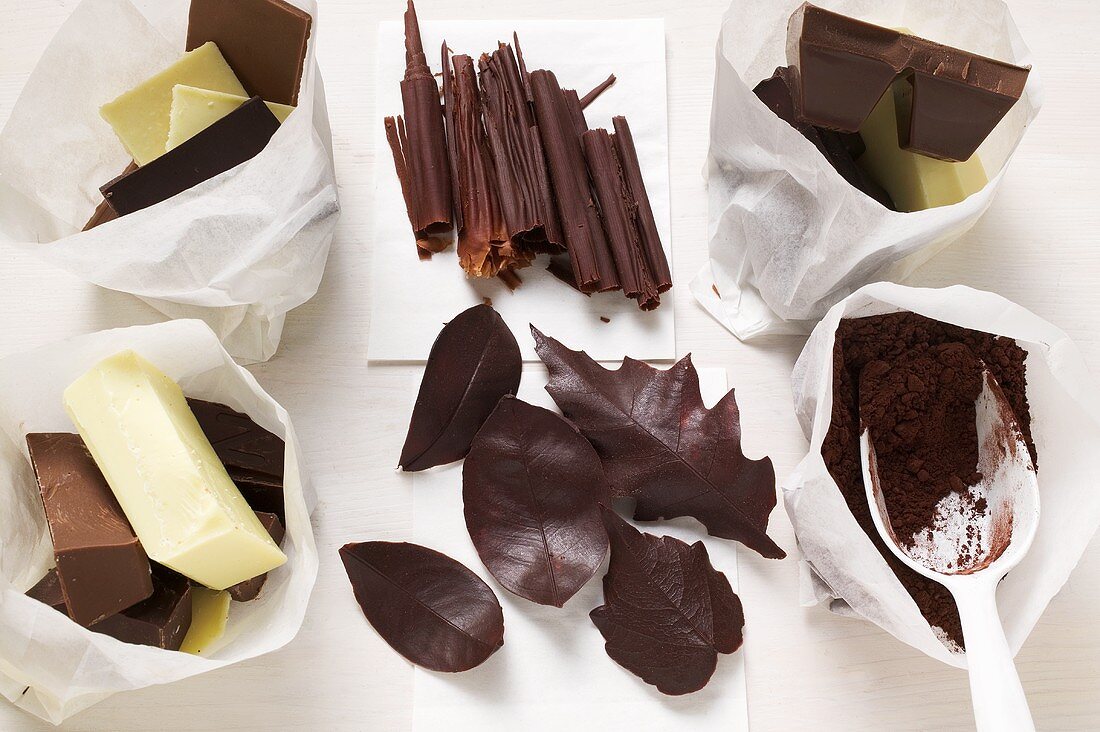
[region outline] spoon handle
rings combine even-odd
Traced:
[[[955,594],[965,640],[973,709],[978,732],[1034,732],[1034,726],[1026,697],[1020,682],[998,613],[995,594],[996,585],[987,586],[983,584]]]

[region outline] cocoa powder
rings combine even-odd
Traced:
[[[866,500],[860,456],[860,407],[873,425],[879,465],[888,508],[899,537],[909,537],[927,527],[937,502],[947,494],[961,491],[977,480],[977,440],[973,402],[981,390],[981,363],[985,364],[1000,384],[1019,421],[1034,460],[1035,455],[1026,390],[1026,352],[1012,340],[954,326],[908,312],[842,320],[835,338],[832,420],[822,447],[822,457],[856,519],[913,599],[930,625],[941,630],[945,638],[963,647],[963,638],[957,609],[948,590],[910,570],[897,560],[879,537]]]

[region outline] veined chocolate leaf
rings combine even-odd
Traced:
[[[741,603],[725,576],[711,565],[705,546],[700,541],[690,546],[672,537],[660,537],[638,531],[606,507],[602,510],[611,545],[611,560],[604,582],[605,604],[593,610],[589,615],[605,639],[605,650],[612,659],[666,695],[689,694],[706,686],[716,668],[718,653],[731,654],[742,645],[744,620]]]
[[[595,575],[607,553],[608,541],[598,505],[610,499],[599,456],[576,429],[551,411],[505,396],[479,432],[463,465],[463,498],[466,523],[473,543],[486,567],[507,590],[536,603],[561,607]]]
[[[690,516],[702,522],[713,536],[737,540],[768,558],[783,558],[786,553],[765,534],[769,517],[776,504],[774,471],[770,459],[748,460],[741,451],[739,414],[732,390],[710,411],[702,403],[698,375],[688,356],[664,372],[627,357],[619,370],[607,370],[584,353],[571,350],[532,327],[538,354],[550,371],[547,389],[566,417],[576,425],[599,453],[614,494],[637,499],[635,518],[644,521]]]
[[[522,363],[518,344],[499,314],[488,305],[477,305],[460,314],[443,328],[431,349],[399,463],[404,471],[418,471],[459,460],[465,456],[476,433],[502,396],[515,393],[520,382]]]
[[[503,645],[504,624],[502,610],[494,593],[479,577],[462,564],[434,550],[410,543],[368,542],[347,544],[339,551],[357,600],[370,623],[391,647],[413,663],[433,671],[460,672],[478,666]]]

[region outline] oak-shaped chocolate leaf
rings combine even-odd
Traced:
[[[499,314],[488,305],[478,305],[463,312],[443,328],[430,352],[399,463],[405,471],[418,471],[456,461],[465,456],[476,433],[502,396],[516,393],[521,378],[522,362],[517,342]]]
[[[573,351],[532,327],[538,354],[549,369],[550,381],[547,390],[562,411],[586,436],[600,455],[614,495],[636,498],[635,519],[645,521],[691,516],[702,522],[713,536],[737,540],[768,558],[785,558],[785,553],[766,533],[769,516],[776,504],[775,479],[771,459],[750,460],[741,452],[739,412],[732,390],[713,409],[707,410],[701,398],[698,374],[688,356],[664,371],[627,357],[619,370],[607,370],[584,353]]]
[[[503,645],[504,626],[502,610],[495,594],[479,577],[462,564],[436,551],[410,543],[367,542],[346,544],[340,554],[357,600],[370,623],[391,647],[413,663],[433,671],[460,672],[478,666]]]
[[[553,412],[506,396],[480,430],[463,465],[463,496],[466,525],[483,564],[506,589],[536,603],[561,607],[596,574],[607,552],[608,540],[600,515],[599,504],[610,500],[600,459],[586,439],[575,428]]]
[[[610,566],[604,578],[604,604],[591,612],[590,617],[605,639],[605,650],[612,659],[665,694],[680,695],[698,691],[708,683],[716,668],[719,653],[728,654],[737,650],[743,642],[744,616],[742,606],[724,574],[712,567],[705,546],[700,542],[690,545],[673,538],[639,532],[609,509],[602,510],[611,545]]]

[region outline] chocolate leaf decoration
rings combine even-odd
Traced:
[[[478,305],[463,312],[443,328],[430,352],[400,461],[403,471],[418,471],[459,460],[465,456],[476,433],[502,396],[515,393],[520,382],[522,363],[518,344],[499,314],[487,305]]]
[[[611,545],[611,560],[604,582],[605,604],[591,611],[590,617],[605,639],[605,650],[612,659],[665,694],[678,695],[696,692],[708,683],[716,668],[718,653],[734,653],[743,642],[744,613],[740,601],[723,573],[715,570],[701,541],[690,546],[676,539],[639,532],[610,510],[602,509]]]
[[[466,523],[473,543],[486,567],[507,590],[536,603],[561,607],[596,574],[607,552],[608,540],[599,512],[599,503],[610,501],[605,478],[598,454],[576,429],[551,411],[505,396],[479,432],[463,465],[463,498]]]
[[[346,544],[340,554],[357,600],[370,623],[391,647],[414,664],[437,672],[461,672],[478,666],[503,645],[504,626],[502,609],[492,589],[467,567],[445,555],[422,546],[408,543],[368,542]]]
[[[538,354],[550,371],[547,389],[566,417],[576,425],[599,453],[614,494],[636,498],[635,518],[644,521],[689,516],[701,521],[713,536],[737,540],[768,558],[783,558],[785,553],[766,533],[769,516],[776,504],[774,471],[770,459],[748,460],[741,451],[739,413],[732,390],[710,411],[702,403],[698,374],[688,356],[664,372],[627,357],[619,370],[607,370],[582,352],[572,351],[532,327]]]

